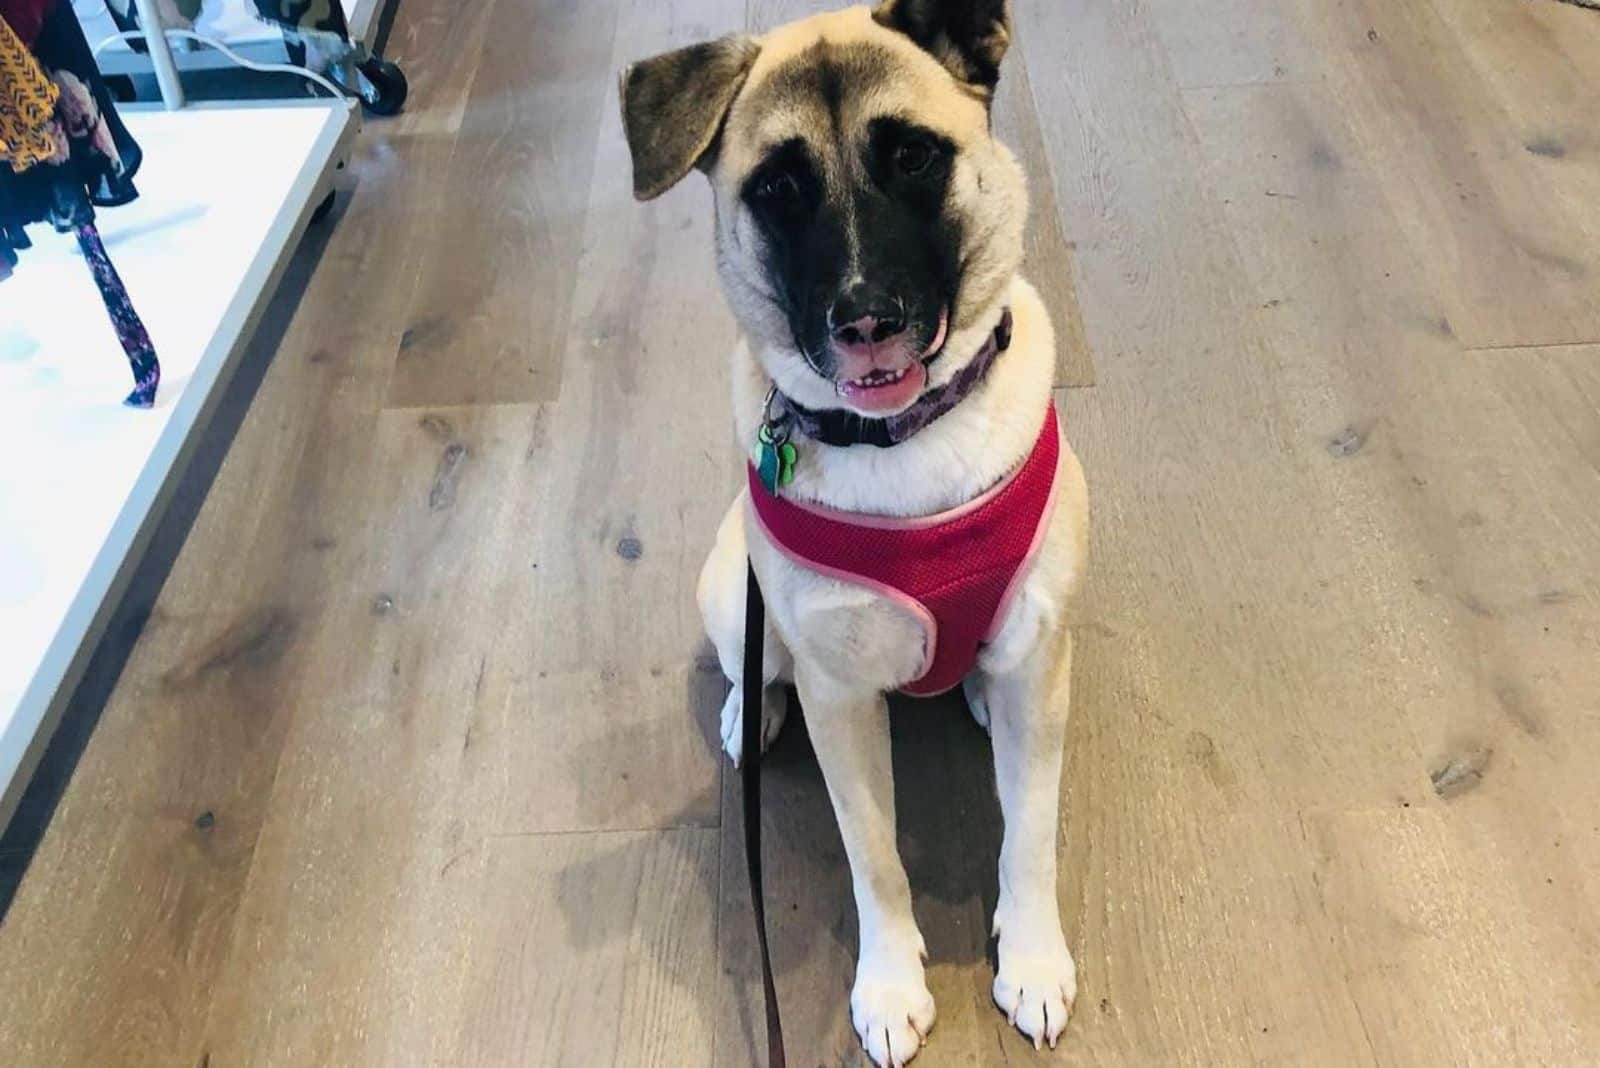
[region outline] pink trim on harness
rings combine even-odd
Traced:
[[[981,646],[994,638],[1042,543],[1054,502],[1061,436],[1053,403],[1033,450],[1010,476],[972,501],[937,515],[907,519],[844,512],[790,501],[768,492],[751,466],[748,484],[757,519],[774,545],[796,563],[827,576],[866,587],[902,605],[918,619],[926,635],[924,664],[918,678],[903,688],[913,696],[933,696],[955,687],[976,665]]]

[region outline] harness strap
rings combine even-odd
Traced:
[[[769,1068],[787,1068],[765,916],[761,848],[760,766],[762,757],[763,709],[764,601],[753,567],[747,563],[747,589],[743,669],[742,750],[742,790],[745,848],[751,896],[760,952],[766,1016]]]

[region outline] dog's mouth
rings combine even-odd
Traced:
[[[873,352],[866,360],[845,360],[839,369],[843,374],[860,371],[852,377],[835,379],[836,391],[854,409],[865,414],[879,415],[896,413],[910,406],[926,389],[928,378],[928,365],[941,354],[948,331],[948,308],[942,308],[935,336],[921,353],[903,345]],[[859,365],[864,362],[868,364],[864,369]]]

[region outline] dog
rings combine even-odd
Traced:
[[[859,923],[858,962],[849,1004],[854,1029],[877,1066],[897,1068],[915,1056],[936,1020],[908,880],[897,850],[886,694],[959,683],[977,720],[991,735],[1004,831],[993,933],[999,939],[993,1000],[1035,1046],[1058,1042],[1076,993],[1076,973],[1058,912],[1056,839],[1072,648],[1065,610],[1086,564],[1088,505],[1083,470],[1057,429],[1052,399],[1055,335],[1039,294],[1019,275],[1028,210],[1024,171],[991,132],[991,102],[1014,27],[1006,0],[887,0],[788,23],[758,37],[735,34],[641,61],[623,71],[620,90],[637,198],[655,198],[698,167],[714,189],[716,268],[744,339],[732,359],[737,438],[750,459],[749,485],[728,510],[698,581],[698,607],[732,689],[720,718],[724,749],[740,762],[747,560],[768,603],[762,674],[763,744],[782,727],[786,684],[797,688],[848,856]],[[937,602],[947,585],[906,592],[920,569],[960,568],[947,538],[939,560],[905,560],[932,526],[962,532],[1005,497],[1024,499],[1025,538],[978,600]],[[864,574],[880,565],[900,575],[890,581]]]

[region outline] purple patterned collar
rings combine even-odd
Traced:
[[[995,330],[982,349],[947,383],[926,391],[906,410],[882,419],[869,418],[844,409],[813,410],[804,407],[781,393],[774,393],[768,405],[768,414],[776,423],[787,423],[787,428],[822,444],[841,447],[863,444],[886,448],[905,441],[953,409],[983,380],[1000,353],[1010,346],[1013,324],[1011,310],[1006,308]]]

